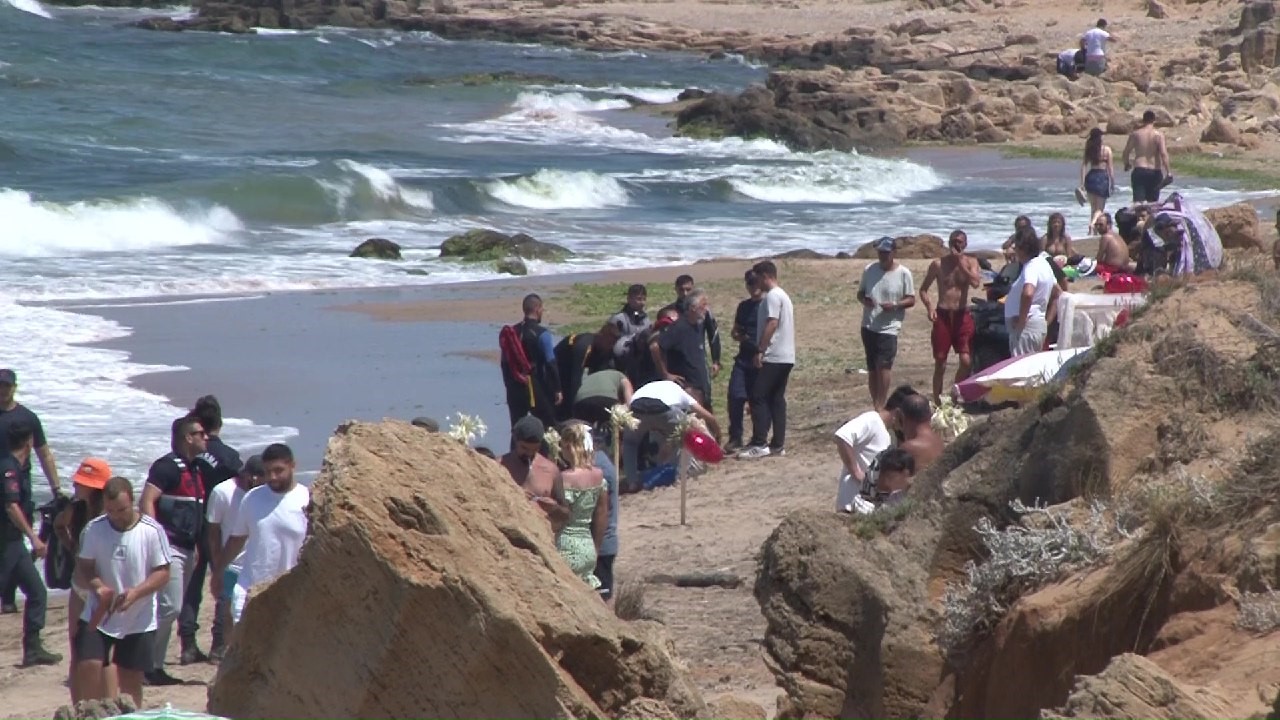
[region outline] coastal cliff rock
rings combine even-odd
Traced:
[[[631,717],[635,707],[648,707],[652,717],[697,717],[706,707],[655,624],[621,621],[569,569],[556,550],[550,527],[498,465],[445,436],[425,433],[405,422],[344,424],[332,438],[313,490],[309,534],[297,567],[252,597],[209,694],[209,712],[232,718],[289,717],[539,717],[584,718]]]
[[[1043,720],[1056,720],[1060,718],[1097,718],[1143,720],[1210,720],[1217,718],[1230,717],[1229,704],[1208,689],[1183,686],[1152,662],[1141,656],[1127,653],[1118,656],[1098,675],[1080,677],[1067,701],[1061,708],[1040,713]]]
[[[539,241],[524,233],[510,235],[487,229],[476,229],[450,237],[441,244],[440,251],[440,258],[455,258],[466,261],[498,261],[508,258],[520,258],[528,260],[561,261],[574,255],[568,249],[556,244]]]
[[[908,509],[856,519],[811,511],[790,516],[763,545],[756,594],[768,623],[764,649],[786,697],[779,700],[778,717],[1112,717],[1242,717],[1261,712],[1280,685],[1280,668],[1262,658],[1275,655],[1277,623],[1269,615],[1280,601],[1266,589],[1277,572],[1279,511],[1259,499],[1277,490],[1273,459],[1280,456],[1280,432],[1246,433],[1268,416],[1280,387],[1280,360],[1265,340],[1280,326],[1280,316],[1265,298],[1270,281],[1210,281],[1175,290],[1094,349],[1095,357],[1073,372],[1066,387],[1050,388],[1038,402],[976,422],[915,479]],[[1267,324],[1267,330],[1246,324],[1245,317]]]
[[[902,236],[895,239],[895,256],[901,259],[933,259],[943,257],[950,252],[942,238],[931,234],[924,234],[915,236]],[[876,259],[878,255],[873,241],[860,245],[852,257],[859,259]]]
[[[1258,213],[1254,206],[1244,201],[1228,206],[1205,210],[1205,216],[1217,231],[1225,248],[1254,249],[1263,250],[1264,246]]]

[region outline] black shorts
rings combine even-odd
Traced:
[[[864,327],[861,331],[861,337],[864,347],[867,366],[867,370],[887,370],[892,368],[896,355],[898,338],[896,334],[874,332]]]
[[[1153,168],[1134,168],[1131,173],[1132,202],[1158,202],[1159,194],[1165,176],[1161,170]]]
[[[74,654],[77,661],[90,660],[99,660],[106,664],[113,664],[125,670],[138,671],[150,671],[154,665],[155,630],[126,636],[118,639],[107,635],[97,629],[89,630],[87,622],[81,619],[78,623],[74,646]]]

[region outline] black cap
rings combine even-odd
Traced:
[[[16,373],[10,369],[0,369],[0,384],[4,384],[17,385],[17,380]]]
[[[249,458],[244,464],[241,470],[241,475],[246,475],[260,477],[265,475],[265,468],[261,454],[255,454]]]
[[[512,430],[512,434],[517,442],[541,442],[545,433],[545,426],[536,416],[528,415],[519,420],[514,426]]]

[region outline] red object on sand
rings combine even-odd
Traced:
[[[1145,278],[1127,273],[1113,273],[1104,282],[1104,294],[1124,294],[1145,292],[1148,288]]]
[[[724,457],[724,451],[714,438],[705,433],[690,429],[685,435],[683,440],[685,448],[697,459],[702,462],[713,464],[719,463]]]

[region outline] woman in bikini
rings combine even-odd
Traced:
[[[1090,131],[1085,145],[1081,167],[1081,185],[1086,192],[1091,211],[1089,227],[1092,230],[1099,216],[1104,213],[1106,202],[1114,188],[1114,175],[1112,161],[1112,151],[1103,141],[1103,131],[1096,127]]]
[[[1047,230],[1042,239],[1045,252],[1052,257],[1056,258],[1060,256],[1066,258],[1066,265],[1076,265],[1082,258],[1075,250],[1072,239],[1065,229],[1066,223],[1063,213],[1054,212],[1048,216]]]

